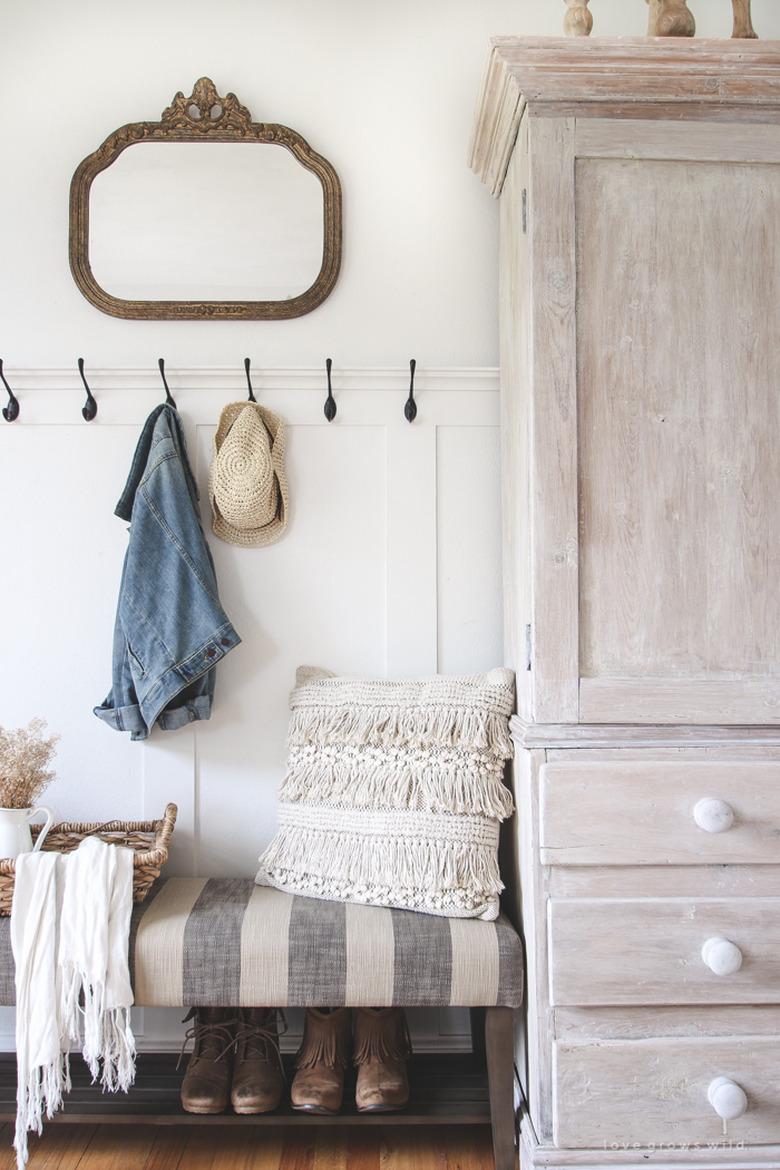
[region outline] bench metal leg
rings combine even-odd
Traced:
[[[517,1157],[515,1142],[514,1093],[514,1030],[512,1009],[504,1007],[492,1007],[485,1010],[485,1038],[495,1170],[517,1170]]]

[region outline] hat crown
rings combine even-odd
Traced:
[[[215,457],[214,468],[213,495],[220,512],[227,522],[241,532],[268,525],[276,517],[279,505],[279,489],[273,461],[271,437],[260,415],[248,403],[234,420]]]

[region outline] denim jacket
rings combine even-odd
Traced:
[[[180,420],[175,409],[165,403],[154,410],[145,423],[135,454],[127,483],[115,511],[120,518],[130,521],[129,542],[122,573],[114,634],[112,688],[103,704],[93,712],[114,729],[129,731],[133,740],[146,739],[156,721],[166,731],[211,716],[217,662],[241,641],[219,602],[214,563],[199,520],[197,488],[189,464]]]

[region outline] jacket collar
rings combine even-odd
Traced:
[[[188,460],[183,429],[178,411],[165,402],[155,408],[147,418],[137,444],[127,482],[115,510],[115,514],[122,519],[130,522],[137,489],[146,471],[151,451],[155,442],[168,438],[172,442],[183,467],[188,488],[194,505],[198,503],[199,495],[196,483]]]

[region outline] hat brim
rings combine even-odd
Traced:
[[[229,524],[222,516],[212,499],[212,532],[225,542],[244,547],[264,547],[280,539],[287,526],[286,510],[265,526],[255,529],[240,530]]]

